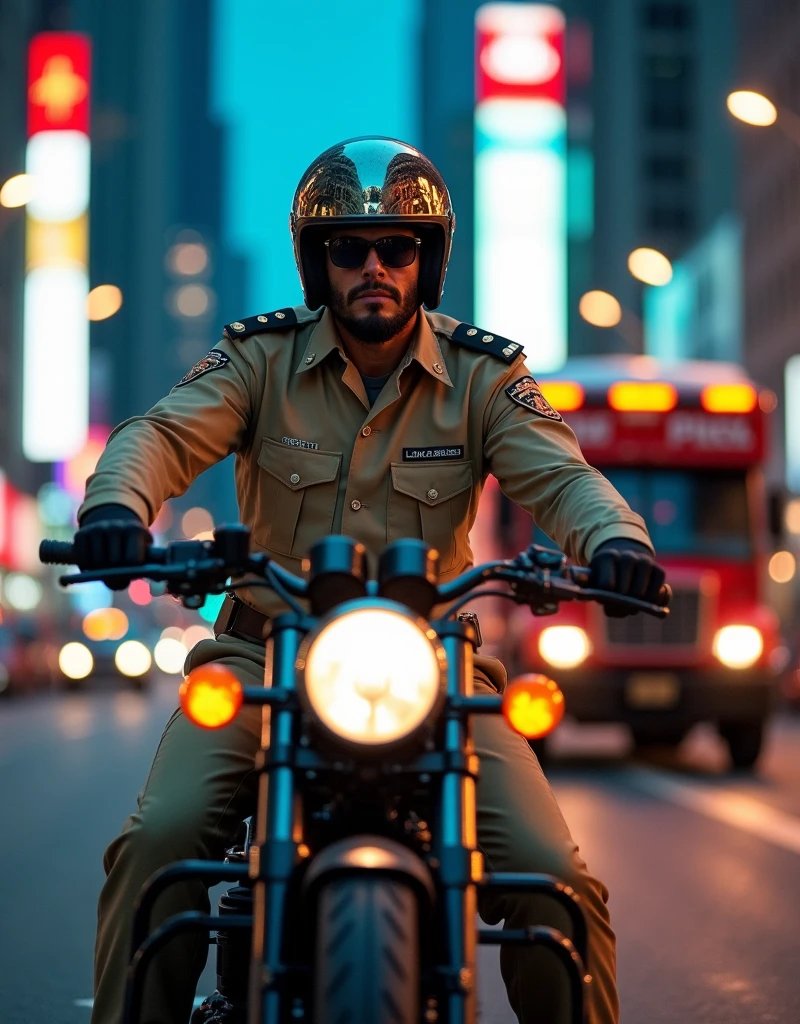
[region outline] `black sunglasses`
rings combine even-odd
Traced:
[[[385,267],[395,269],[410,266],[416,259],[417,250],[421,243],[421,238],[403,235],[391,235],[372,241],[356,236],[341,236],[324,242],[334,266],[345,269],[359,269],[365,262],[370,251],[374,248],[379,259]]]

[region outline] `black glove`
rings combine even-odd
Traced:
[[[595,551],[590,563],[590,585],[595,588],[612,591],[656,604],[667,574],[656,562],[654,556],[648,547],[636,541],[620,538],[604,542]],[[604,605],[605,614],[610,617],[623,617],[636,614],[635,610],[614,604]]]
[[[82,517],[80,527],[74,538],[73,545],[76,563],[83,571],[129,565],[134,566],[146,563],[149,548],[154,540],[135,512],[119,504],[107,504],[91,510]]]

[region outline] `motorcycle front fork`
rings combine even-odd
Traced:
[[[294,838],[295,786],[292,767],[293,713],[281,707],[271,710],[268,749],[261,753],[256,836],[250,850],[249,873],[253,883],[253,939],[248,1024],[279,1024],[286,969],[282,956],[282,942],[289,884],[297,858],[297,845]],[[475,883],[483,870],[476,861],[475,786],[477,767],[465,716],[454,711],[447,716],[444,728],[444,750],[447,767],[441,781],[439,840],[436,855],[443,896],[444,932],[447,960],[441,971],[450,1024],[475,1024]],[[274,622],[273,685],[287,691],[295,689],[295,661],[305,630],[301,622],[288,614]],[[468,628],[459,621],[441,638],[448,658],[447,698],[471,693],[472,657]]]

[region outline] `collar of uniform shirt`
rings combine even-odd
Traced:
[[[414,358],[434,379],[444,382],[448,387],[453,387],[441,350],[438,340],[423,310],[415,336],[410,348],[399,365],[398,370],[398,377]],[[338,350],[345,362],[349,362],[341,346],[330,311],[327,307],[322,316],[313,329],[298,367],[295,372],[298,374],[310,371],[316,367],[334,350]]]

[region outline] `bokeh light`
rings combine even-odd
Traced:
[[[185,646],[178,638],[161,638],[154,647],[154,659],[157,666],[160,670],[168,674],[178,674],[182,672],[187,653]]]
[[[152,600],[152,596],[148,582],[142,579],[138,579],[131,582],[128,588],[128,594],[132,602],[140,606],[147,606]]]
[[[151,654],[147,647],[139,641],[129,640],[120,644],[115,653],[115,665],[122,674],[133,678],[142,676],[150,669],[152,662]]]
[[[16,208],[26,205],[33,197],[35,190],[35,180],[33,175],[22,173],[8,179],[0,189],[0,205],[7,208]]]
[[[584,294],[579,301],[579,312],[583,319],[594,326],[605,328],[613,327],[620,323],[623,315],[619,301],[610,293],[600,290],[593,290]]]
[[[88,320],[99,321],[109,318],[119,311],[122,306],[123,298],[121,289],[113,284],[105,284],[97,286],[90,291],[86,300],[86,308]]]
[[[93,667],[93,657],[90,651],[84,644],[77,642],[70,642],[63,646],[59,654],[59,666],[63,674],[71,679],[83,679],[89,675]]]
[[[188,317],[197,317],[202,316],[208,312],[211,304],[211,292],[206,286],[199,284],[186,284],[177,289],[175,293],[175,304],[178,312],[182,315]]]
[[[185,276],[192,276],[202,273],[206,268],[209,262],[208,251],[204,245],[194,242],[189,243],[180,243],[172,246],[168,253],[167,261],[169,269],[174,273]]]
[[[774,582],[782,584],[790,582],[794,577],[796,573],[796,557],[789,551],[783,550],[775,553],[770,559],[768,569],[770,577]]]
[[[181,527],[182,531],[187,538],[196,538],[198,534],[212,532],[214,527],[214,522],[210,512],[206,509],[201,507],[193,507],[184,514],[181,520]]]
[[[121,609],[114,607],[108,607],[91,610],[83,619],[82,629],[87,638],[94,641],[118,640],[125,636],[129,627],[129,621],[127,616]]]
[[[657,250],[645,247],[636,249],[629,255],[628,266],[630,273],[636,278],[646,284],[653,286],[662,286],[670,282],[673,275],[672,265],[666,256]]]
[[[726,101],[727,107],[730,113],[739,120],[751,125],[760,127],[773,125],[777,119],[777,108],[768,98],[757,92],[748,90],[739,90],[729,94]]]
[[[182,638],[183,643],[187,650],[191,650],[195,645],[204,640],[213,639],[214,635],[212,631],[207,627],[199,624],[195,624],[184,631]]]
[[[40,604],[43,594],[42,587],[38,580],[24,573],[9,573],[5,578],[3,589],[5,604],[19,611],[30,611],[34,609]]]

